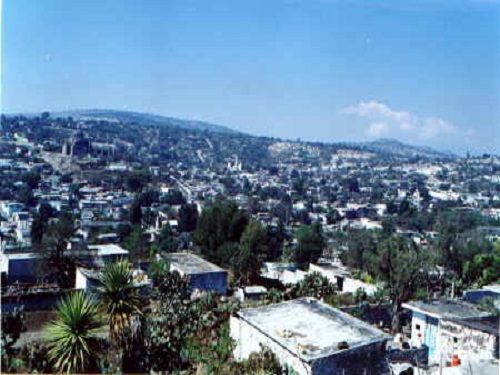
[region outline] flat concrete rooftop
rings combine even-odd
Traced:
[[[96,251],[98,256],[122,255],[128,255],[129,252],[121,247],[115,244],[102,244],[98,245],[89,245],[88,248],[90,250],[94,250]]]
[[[214,264],[202,258],[197,255],[190,253],[169,253],[164,255],[165,260],[167,260],[173,268],[178,270],[182,273],[188,275],[201,274],[205,273],[226,272],[225,270]]]
[[[403,304],[403,307],[413,311],[419,312],[439,319],[443,318],[446,319],[466,319],[486,317],[490,316],[492,314],[479,310],[475,305],[459,300],[455,301],[449,300],[435,300],[431,301],[413,301]]]
[[[339,343],[345,341],[349,346],[348,350],[365,345],[390,339],[390,336],[366,323],[330,306],[311,298],[301,298],[294,300],[266,306],[241,310],[236,315],[305,361],[311,361],[347,350],[338,348]]]

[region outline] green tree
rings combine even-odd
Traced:
[[[475,285],[479,287],[493,283],[498,283],[500,280],[500,240],[495,246],[493,251],[490,253],[486,253],[476,254],[473,259],[464,263],[463,272],[463,279],[466,285]]]
[[[36,205],[36,200],[34,197],[32,189],[29,185],[25,184],[23,184],[23,185],[19,187],[16,193],[16,199],[28,207],[32,207]]]
[[[45,329],[45,333],[50,349],[48,353],[49,359],[53,362],[55,370],[59,372],[73,373],[96,370],[96,353],[98,353],[99,342],[98,335],[102,333],[103,323],[103,319],[99,312],[98,306],[88,297],[81,291],[73,293],[61,302],[57,308],[56,313],[56,317],[53,321],[49,323]]]
[[[132,203],[130,207],[129,216],[130,222],[134,225],[141,225],[142,221],[142,215],[143,217],[142,211],[141,204],[140,200],[136,199],[132,202]]]
[[[54,258],[59,259],[63,257],[67,248],[69,241],[76,231],[76,227],[74,223],[74,218],[70,213],[64,212],[59,216],[55,222],[51,222],[48,226],[47,231],[47,240],[45,243],[47,250],[51,253]]]
[[[3,374],[14,370],[15,358],[15,351],[14,346],[20,337],[21,333],[26,331],[24,312],[20,309],[15,308],[13,312],[8,312],[2,313],[1,322],[1,356],[0,369]]]
[[[290,294],[291,298],[308,297],[313,297],[321,300],[328,297],[335,295],[336,291],[335,287],[327,278],[317,272],[313,272],[306,275],[303,280],[293,286],[289,294]]]
[[[75,264],[74,259],[66,253],[68,244],[75,233],[77,229],[75,225],[73,216],[69,213],[64,212],[57,218],[55,222],[49,222],[46,232],[42,237],[43,239],[42,244],[47,254],[46,262],[49,272],[49,277],[54,278],[61,287],[68,288],[74,286]]]
[[[395,332],[399,331],[399,319],[402,303],[408,300],[416,291],[420,282],[419,277],[422,271],[428,269],[428,259],[425,254],[421,251],[412,243],[408,243],[398,236],[392,236],[379,244],[376,254],[371,254],[368,262],[371,273],[384,282],[392,305],[392,330]]]
[[[198,221],[197,228],[194,234],[194,243],[199,246],[201,253],[210,260],[222,266],[229,266],[228,262],[231,258],[224,253],[223,245],[230,243],[238,243],[245,228],[249,220],[247,213],[245,211],[238,209],[237,205],[233,202],[225,200],[219,200],[212,207],[204,209]],[[226,245],[225,250],[229,249]]]
[[[178,247],[178,242],[173,233],[171,229],[170,225],[166,224],[162,228],[158,237],[158,249],[162,252],[173,252],[177,251]]]
[[[41,250],[43,242],[43,238],[47,231],[49,219],[54,215],[54,209],[48,204],[42,201],[38,209],[38,213],[34,217],[31,228],[31,239],[32,245],[35,250]]]
[[[196,204],[183,204],[179,211],[179,226],[181,231],[186,232],[191,232],[195,230],[197,225],[198,217],[198,210]]]
[[[250,221],[242,235],[238,251],[232,259],[232,268],[235,275],[242,283],[251,283],[258,276],[262,263],[266,258],[268,253],[268,249],[267,245],[268,241],[267,237],[267,233],[265,229],[258,221]]]
[[[146,234],[143,229],[140,225],[134,225],[129,235],[125,239],[122,244],[125,249],[129,250],[132,259],[135,260],[144,258],[147,250],[148,242]]]
[[[299,228],[297,232],[297,236],[298,244],[294,252],[294,260],[300,268],[304,269],[308,267],[309,263],[316,263],[321,256],[326,245],[326,243],[320,223],[316,222],[309,226],[304,225]]]
[[[342,220],[342,217],[338,210],[334,209],[330,209],[327,214],[326,216],[327,222],[329,225],[334,224],[336,224]]]
[[[139,296],[138,289],[134,284],[132,271],[130,263],[124,259],[120,261],[106,264],[99,276],[99,280],[101,285],[97,290],[97,294],[100,302],[106,311],[108,318],[110,341],[117,348],[127,348],[136,337],[140,331],[140,319],[142,315],[141,309],[143,302]]]
[[[31,188],[29,189],[35,189],[38,187],[41,177],[39,173],[34,171],[24,173],[21,177],[21,180]]]
[[[349,267],[361,270],[365,270],[365,260],[368,255],[376,252],[377,247],[373,233],[367,230],[351,230],[347,232],[347,251],[342,252],[340,256],[341,259],[344,264]]]
[[[189,280],[175,271],[160,275],[155,281],[151,297],[151,309],[146,318],[146,344],[149,355],[150,364],[152,371],[163,371],[170,372],[181,369],[187,365],[182,356],[182,349],[188,338],[196,329],[196,320],[197,316],[191,306],[189,288]]]
[[[151,181],[151,176],[148,170],[144,169],[135,171],[129,173],[126,178],[126,185],[127,189],[133,192],[139,192]]]

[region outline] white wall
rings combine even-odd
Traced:
[[[248,358],[251,353],[255,353],[261,350],[261,344],[267,347],[273,352],[280,363],[284,366],[288,366],[292,368],[300,375],[310,375],[312,372],[310,366],[303,362],[297,357],[277,343],[243,320],[237,317],[230,317],[230,334],[232,338],[237,343],[233,353],[236,360],[240,361]]]
[[[80,268],[77,267],[76,271],[75,280],[75,289],[87,289],[87,278],[81,273]]]

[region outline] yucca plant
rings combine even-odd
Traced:
[[[45,329],[45,333],[49,348],[48,356],[53,365],[55,370],[59,372],[74,373],[86,371],[95,363],[95,352],[99,344],[99,340],[98,335],[103,331],[104,321],[97,305],[82,291],[78,291],[73,293],[61,301],[58,306],[56,312],[56,318],[47,325]]]
[[[123,260],[113,263],[108,263],[101,273],[99,278],[101,285],[97,290],[99,299],[108,316],[108,320],[110,332],[110,340],[115,345],[127,346],[139,330],[142,302],[139,296],[137,287],[133,284],[133,276],[131,267],[129,261]]]

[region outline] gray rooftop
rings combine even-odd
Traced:
[[[241,310],[236,314],[241,318],[291,352],[297,355],[306,362],[333,355],[346,350],[340,349],[336,346],[343,341],[348,343],[350,349],[376,342],[388,340],[390,336],[366,323],[330,306],[311,298],[300,298],[294,300],[266,306]]]
[[[490,316],[492,314],[479,310],[475,305],[459,300],[455,301],[449,300],[435,300],[431,301],[413,301],[403,304],[403,307],[413,311],[419,312],[439,319],[443,318],[446,319],[466,319],[486,317]]]
[[[225,270],[214,264],[194,254],[190,253],[168,253],[163,256],[170,264],[172,268],[178,271],[183,274],[188,275],[192,275],[197,274],[219,272],[225,272]]]
[[[129,253],[128,251],[119,246],[115,244],[101,244],[97,245],[89,245],[87,249],[96,251],[98,256],[102,256],[123,255],[128,255]]]

